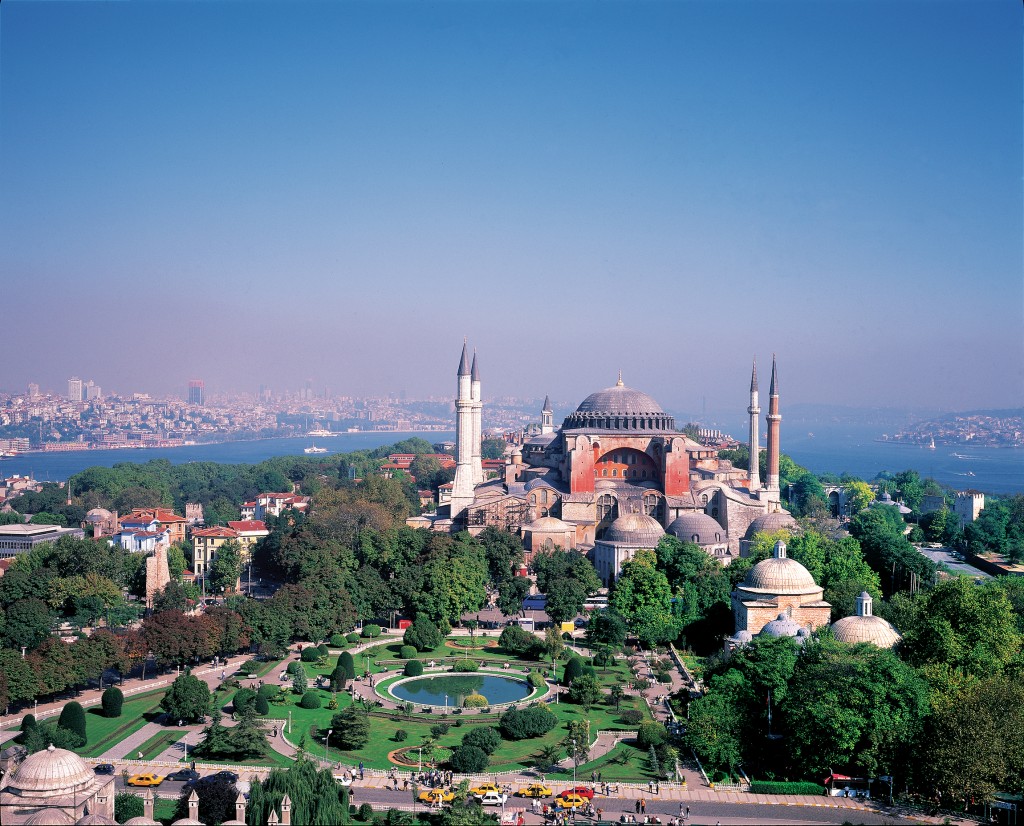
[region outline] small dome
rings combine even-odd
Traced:
[[[196,820],[186,817],[172,822],[172,826],[206,826],[200,821]]]
[[[551,489],[555,489],[554,486],[543,477],[533,477],[525,483],[524,490],[527,492],[539,487],[546,487]]]
[[[808,570],[797,561],[787,557],[785,543],[778,541],[775,546],[774,556],[757,563],[748,573],[741,586],[746,591],[757,591],[777,595],[814,593],[821,591]]]
[[[872,644],[879,648],[891,648],[903,639],[893,626],[881,617],[873,615],[844,617],[832,624],[831,629],[836,640],[848,644],[867,642]]]
[[[725,530],[714,518],[703,512],[692,512],[683,514],[670,523],[666,531],[683,541],[694,542],[698,545],[708,545],[722,542],[725,538]]]
[[[802,628],[799,624],[790,618],[788,614],[784,613],[780,613],[777,618],[765,624],[758,634],[771,637],[797,637]]]
[[[569,524],[555,517],[548,516],[542,517],[524,526],[524,529],[533,532],[563,532],[573,530]]]
[[[161,826],[160,822],[143,816],[136,816],[124,822],[123,826]]]
[[[749,630],[745,629],[742,629],[735,634],[734,639],[738,644],[745,644],[749,643],[753,640],[753,636]]]
[[[75,821],[76,826],[118,826],[117,820],[98,814],[88,814]]]
[[[28,817],[24,822],[27,826],[73,826],[76,822],[74,816],[64,809],[54,808],[46,807],[48,808],[42,808]]]
[[[623,515],[618,518],[609,526],[601,540],[607,543],[614,543],[654,549],[665,532],[662,526],[652,517],[646,514],[637,512]]]
[[[756,533],[771,533],[779,530],[794,531],[800,527],[793,516],[787,511],[781,511],[764,514],[755,518],[750,524],[743,538],[751,541]]]
[[[94,523],[102,522],[112,518],[112,513],[106,509],[100,508],[95,508],[88,511],[85,518],[87,522]]]
[[[96,776],[79,756],[68,750],[56,748],[51,744],[47,749],[35,753],[26,758],[8,784],[11,788],[20,792],[22,797],[48,797],[79,792],[93,784]]]

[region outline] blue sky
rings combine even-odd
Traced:
[[[1024,405],[1024,287],[1022,283],[1022,28],[1019,2],[287,2],[49,2],[6,0],[0,6],[0,264],[6,345],[0,387],[18,391],[31,380],[60,391],[73,373],[117,391],[182,392],[189,377],[205,378],[208,390],[295,389],[308,378],[338,394],[451,394],[463,335],[479,348],[487,395],[543,396],[572,400],[623,378],[676,409],[743,407],[752,355],[765,366],[776,351],[787,401],[970,407]]]

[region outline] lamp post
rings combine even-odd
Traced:
[[[27,646],[21,646],[21,658],[24,659],[26,654]]]
[[[445,714],[447,714],[448,708],[448,696],[449,695],[445,694]]]
[[[369,674],[369,657],[368,654],[365,658],[366,662],[366,671],[367,677]]]
[[[422,773],[422,747],[418,747],[417,752],[418,750],[418,771]]]
[[[292,730],[291,709],[289,709],[288,712],[288,733],[291,734]]]
[[[329,756],[329,738],[333,731],[334,730],[329,729],[325,738],[325,759],[330,765]]]

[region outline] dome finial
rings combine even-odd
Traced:
[[[787,558],[787,553],[786,544],[780,539],[775,543],[773,556],[777,559],[783,559]]]
[[[618,379],[616,385],[616,386],[620,387],[624,386],[624,384],[622,378],[622,373],[621,369],[619,369],[618,374]]]

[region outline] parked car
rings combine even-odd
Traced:
[[[556,808],[571,809],[581,808],[585,807],[588,803],[587,799],[577,794],[570,793],[556,798],[554,804]]]
[[[170,781],[180,781],[193,782],[199,779],[200,777],[199,773],[190,769],[182,769],[170,773],[166,775],[165,780]]]
[[[238,782],[239,776],[237,773],[227,770],[222,770],[210,776],[214,778],[225,778],[233,783]]]
[[[132,775],[126,782],[128,786],[151,787],[159,786],[165,778],[161,776],[151,773]]]
[[[504,805],[507,801],[507,796],[505,793],[495,792],[488,792],[477,798],[482,805]]]
[[[469,789],[470,794],[479,798],[489,792],[501,793],[501,788],[492,783],[484,783]]]
[[[113,775],[115,772],[115,766],[110,763],[101,763],[94,766],[94,771],[96,774],[107,775]]]
[[[541,798],[553,796],[553,792],[552,788],[539,783],[535,783],[519,789],[518,794],[523,797]]]
[[[579,785],[559,793],[559,797],[564,797],[571,794],[575,794],[585,798],[588,800],[592,800],[594,796],[594,790],[588,787]]]

